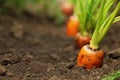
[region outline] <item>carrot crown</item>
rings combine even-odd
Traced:
[[[108,31],[111,25],[116,22],[119,21],[120,21],[120,16],[116,17],[116,16],[118,13],[120,9],[120,1],[118,0],[119,1],[115,0],[101,0],[101,3],[99,9],[98,16],[97,14],[98,20],[95,26],[96,26],[95,30],[92,37],[90,44],[90,47],[94,49],[98,49],[99,47],[99,45],[105,35]],[[116,6],[114,5],[117,4]],[[111,9],[114,8],[113,10]],[[111,10],[113,11],[110,11]]]

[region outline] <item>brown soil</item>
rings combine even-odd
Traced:
[[[0,71],[1,75],[0,76],[0,80],[89,80],[99,80],[104,76],[119,70],[120,68],[120,33],[120,29],[118,25],[120,25],[120,23],[115,24],[111,29],[103,41],[101,47],[102,45],[101,49],[103,49],[106,55],[105,56],[103,65],[101,68],[89,70],[85,70],[82,68],[75,65],[77,55],[80,49],[76,49],[73,44],[74,40],[70,38],[68,38],[65,34],[65,26],[60,27],[55,25],[49,21],[48,21],[42,17],[40,18],[42,19],[36,19],[33,17],[27,17],[25,16],[17,18],[13,16],[7,15],[0,15],[0,63],[2,67]],[[3,72],[5,73],[1,73],[1,71]]]

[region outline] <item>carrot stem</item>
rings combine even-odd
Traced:
[[[91,34],[94,29],[95,23],[97,21],[94,21],[98,19],[93,19],[97,17],[93,17],[97,11],[98,5],[99,7],[100,0],[76,0],[75,8],[74,12],[75,10],[75,16],[76,14],[80,22],[80,31],[81,35],[84,35],[82,36],[87,35],[91,35]],[[93,8],[95,9],[92,9]]]
[[[97,22],[96,28],[93,34],[92,39],[90,43],[90,47],[94,49],[98,49],[99,47],[99,45],[105,35],[108,31],[110,27],[113,23],[116,18],[115,18],[120,9],[120,1],[119,1],[114,11],[102,22],[100,20],[103,19],[101,16],[104,14],[105,13],[100,13],[105,11],[103,9],[102,11],[103,7],[102,8],[100,12],[99,17],[100,17],[102,18],[100,19],[99,18],[98,24]],[[119,22],[120,18],[117,18],[117,22],[118,20]],[[104,3],[105,2],[101,3],[104,4]]]
[[[114,23],[115,23],[119,21],[120,21],[120,16],[119,16],[115,18],[113,22]]]

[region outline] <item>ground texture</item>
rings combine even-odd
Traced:
[[[28,16],[30,17],[23,16],[18,18],[14,16],[8,15],[4,14],[6,15],[0,15],[0,80],[89,80],[99,80],[104,76],[114,72],[120,70],[120,29],[118,25],[120,25],[120,23],[114,24],[107,35],[103,41],[101,45],[101,49],[103,49],[105,53],[105,57],[104,60],[103,65],[101,68],[89,70],[84,70],[83,68],[79,67],[76,66],[76,60],[79,49],[75,48],[74,44],[74,40],[70,38],[65,35],[65,27],[64,25],[60,27],[47,20],[45,19],[47,18],[41,17],[40,19],[36,19],[35,17]]]

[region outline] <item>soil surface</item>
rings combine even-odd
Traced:
[[[17,17],[5,14],[4,15],[0,15],[0,80],[89,80],[101,80],[102,77],[106,75],[110,74],[116,71],[120,70],[120,26],[119,28],[120,23],[114,24],[107,35],[103,41],[101,45],[101,49],[103,49],[105,53],[105,57],[104,60],[103,65],[101,68],[89,70],[85,70],[81,67],[77,67],[76,64],[76,58],[79,51],[79,49],[76,49],[74,45],[74,40],[70,38],[65,35],[65,25],[61,26],[58,26],[54,24],[50,21],[43,17],[39,18],[41,19],[37,19],[34,17],[26,17],[28,16]]]

